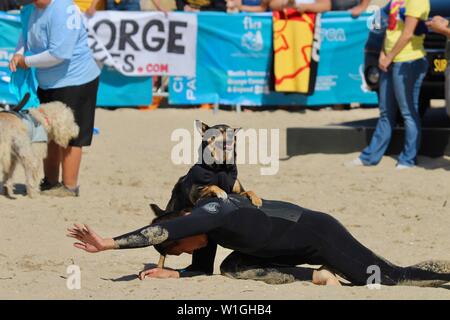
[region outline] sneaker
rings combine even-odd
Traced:
[[[40,194],[47,196],[60,197],[79,197],[79,187],[73,188],[69,188],[64,185],[65,184],[60,184],[59,186],[46,191],[44,191]]]
[[[45,179],[42,179],[39,186],[40,190],[41,191],[45,191],[50,190],[54,188],[60,187],[61,185],[61,183],[59,182],[53,183],[53,184],[48,181],[46,177],[43,178]]]
[[[414,168],[414,166],[403,165],[401,164],[397,164],[396,166],[396,170],[405,170]]]
[[[347,167],[352,167],[365,166],[365,165],[360,158],[357,158],[345,163],[344,165]]]

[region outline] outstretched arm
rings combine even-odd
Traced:
[[[353,17],[357,17],[361,15],[368,7],[370,3],[370,0],[362,0],[360,4],[350,9],[351,14]]]
[[[316,0],[316,2],[314,3],[296,4],[295,7],[298,10],[302,12],[320,13],[330,11],[332,10],[331,0]]]
[[[102,238],[97,234],[87,225],[74,224],[74,228],[68,228],[67,231],[69,232],[66,236],[77,239],[79,242],[74,243],[74,246],[87,252],[94,253],[107,250],[115,249],[116,245],[112,238]]]
[[[318,13],[329,11],[332,9],[331,0],[317,0],[313,3],[299,3],[297,4],[295,0],[270,0],[270,8],[275,11],[280,11],[286,8],[294,8],[301,12],[305,12]]]
[[[114,249],[120,249],[141,248],[161,243],[168,239],[168,231],[164,228],[158,225],[150,225],[126,234],[112,238],[103,238],[94,232],[94,230],[87,225],[74,224],[74,228],[68,228],[68,236],[76,239],[81,242],[76,242],[73,246],[91,253],[96,253],[102,251]]]
[[[201,234],[205,234],[218,227],[222,222],[221,214],[212,214],[201,208],[195,208],[191,214],[168,221],[163,221],[157,224],[149,225],[134,231],[112,238],[103,238],[98,235],[87,225],[83,225],[75,224],[73,228],[69,228],[67,236],[77,239],[79,241],[73,246],[91,253],[114,249],[123,249],[140,248],[159,244],[167,240],[179,240],[191,236]],[[222,202],[217,201],[218,205]]]
[[[436,16],[431,20],[426,23],[429,28],[436,32],[444,35],[449,38],[450,38],[450,34],[449,21],[446,19],[440,16]]]

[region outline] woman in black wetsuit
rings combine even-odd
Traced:
[[[408,267],[397,266],[378,256],[355,239],[342,224],[328,214],[313,211],[285,202],[264,200],[261,208],[254,207],[247,198],[231,194],[227,200],[212,198],[199,201],[190,213],[168,213],[154,220],[152,224],[132,232],[113,238],[100,238],[89,226],[77,225],[69,230],[68,236],[80,240],[73,245],[88,252],[97,252],[110,249],[124,249],[145,247],[153,245],[160,252],[177,255],[184,252],[191,253],[212,243],[234,250],[224,261],[221,266],[222,274],[235,278],[261,280],[271,283],[290,282],[290,277],[280,277],[283,273],[283,268],[302,264],[323,265],[326,270],[313,272],[312,279],[315,284],[336,284],[337,280],[327,269],[331,270],[355,285],[375,284],[394,285],[404,284],[426,286],[435,286],[450,282],[450,262],[438,261],[430,261]],[[142,272],[140,277],[150,276],[159,277],[181,277],[184,272],[153,269]]]

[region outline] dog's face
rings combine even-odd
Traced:
[[[210,127],[204,123],[197,120],[195,125],[202,136],[202,157],[204,163],[209,165],[218,164],[235,164],[236,135],[240,128],[232,128],[227,125],[221,124]]]

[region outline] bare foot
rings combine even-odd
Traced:
[[[341,284],[335,274],[328,270],[324,268],[322,268],[318,270],[314,270],[312,282],[315,284],[320,285],[332,285],[341,286]]]

